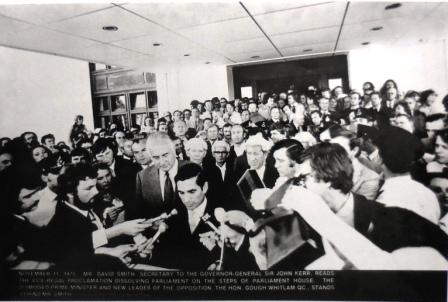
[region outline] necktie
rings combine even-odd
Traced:
[[[169,172],[167,170],[165,173],[165,177],[164,196],[164,200],[166,204],[170,204],[172,202],[173,194],[174,196],[174,191],[173,186],[171,180],[169,176]]]

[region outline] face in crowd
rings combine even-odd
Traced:
[[[273,155],[275,160],[275,168],[276,168],[278,172],[280,177],[284,177],[291,178],[295,176],[295,163],[288,158],[286,148],[282,148],[276,151],[275,151]]]
[[[255,145],[257,146],[247,146],[246,153],[247,151],[247,158],[250,169],[252,169],[256,170],[260,168],[265,164],[266,154],[267,153],[263,152],[262,148],[263,147]]]
[[[112,175],[110,170],[108,169],[98,169],[97,173],[96,184],[97,187],[99,191],[106,191],[110,190],[112,181]]]
[[[241,144],[244,140],[244,131],[242,127],[238,126],[233,126],[231,130],[231,138],[233,143],[236,144]]]
[[[98,162],[107,164],[109,167],[114,161],[114,154],[113,150],[108,147],[106,149],[101,152],[100,151],[97,155],[96,153],[96,158]]]
[[[147,165],[149,164],[151,160],[150,155],[146,148],[146,144],[143,142],[137,142],[132,145],[132,149],[136,162],[141,165]]]
[[[174,147],[169,145],[170,144],[156,144],[158,145],[147,146],[151,157],[152,161],[157,168],[163,171],[168,171],[174,166],[176,158]]]
[[[181,197],[182,202],[188,210],[193,210],[202,204],[205,198],[208,188],[207,182],[204,183],[202,187],[197,184],[197,176],[192,178],[177,182],[177,189],[180,199]]]

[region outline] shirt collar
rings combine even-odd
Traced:
[[[173,166],[168,172],[170,176],[170,178],[174,178],[177,173],[178,169],[178,160],[176,159]],[[165,175],[166,172],[159,169],[160,176],[161,175]]]
[[[82,210],[79,208],[75,206],[68,202],[64,201],[65,204],[71,208],[75,210],[79,213],[83,215],[84,217],[88,217],[88,211],[84,210]]]

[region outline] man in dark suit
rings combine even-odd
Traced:
[[[175,146],[167,134],[158,132],[151,134],[148,138],[146,143],[147,149],[151,156],[152,164],[138,173],[136,179],[135,202],[131,207],[130,217],[143,217],[148,218],[155,217],[165,212],[169,212],[176,207],[177,203],[175,193],[175,184],[174,179],[181,164],[176,158]]]
[[[163,247],[154,250],[154,261],[159,261],[155,264],[167,267],[172,267],[189,270],[205,270],[220,260],[220,253],[221,249],[215,240],[217,235],[216,231],[219,225],[215,215],[215,209],[220,207],[221,203],[207,194],[209,188],[206,176],[203,169],[198,165],[194,163],[186,163],[180,167],[178,173],[175,177],[178,195],[182,203],[178,209],[179,213],[175,222],[177,225],[173,228],[174,221],[169,227],[167,237],[175,238],[175,242],[164,242]],[[230,249],[225,251],[231,253]],[[247,252],[247,246],[245,246]]]
[[[98,162],[107,164],[111,171],[113,177],[112,186],[117,189],[116,193],[118,198],[124,202],[125,212],[131,211],[130,206],[133,202],[135,187],[135,179],[137,172],[141,169],[138,165],[127,160],[120,156],[117,156],[117,148],[111,140],[105,139],[98,139],[94,144],[92,148],[93,154]]]
[[[272,174],[267,168],[266,161],[268,154],[272,145],[269,141],[265,140],[260,133],[250,137],[249,138],[246,143],[246,153],[236,159],[234,176],[235,174],[235,180],[238,181],[248,168],[249,169],[255,170],[260,178],[263,182],[266,187],[271,188],[274,186],[276,178]]]

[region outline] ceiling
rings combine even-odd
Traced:
[[[57,55],[110,65],[134,68],[143,68],[155,72],[175,67],[205,65],[229,65],[248,64],[269,60],[286,60],[304,57],[342,53],[358,48],[376,45],[398,45],[440,40],[448,37],[448,3],[428,2],[402,2],[399,8],[388,10],[384,8],[394,2],[292,1],[246,1],[209,2],[164,2],[114,4],[116,3],[78,4],[0,5],[0,45]],[[117,31],[104,31],[103,26],[117,26]],[[377,31],[371,31],[375,27],[383,27]]]

